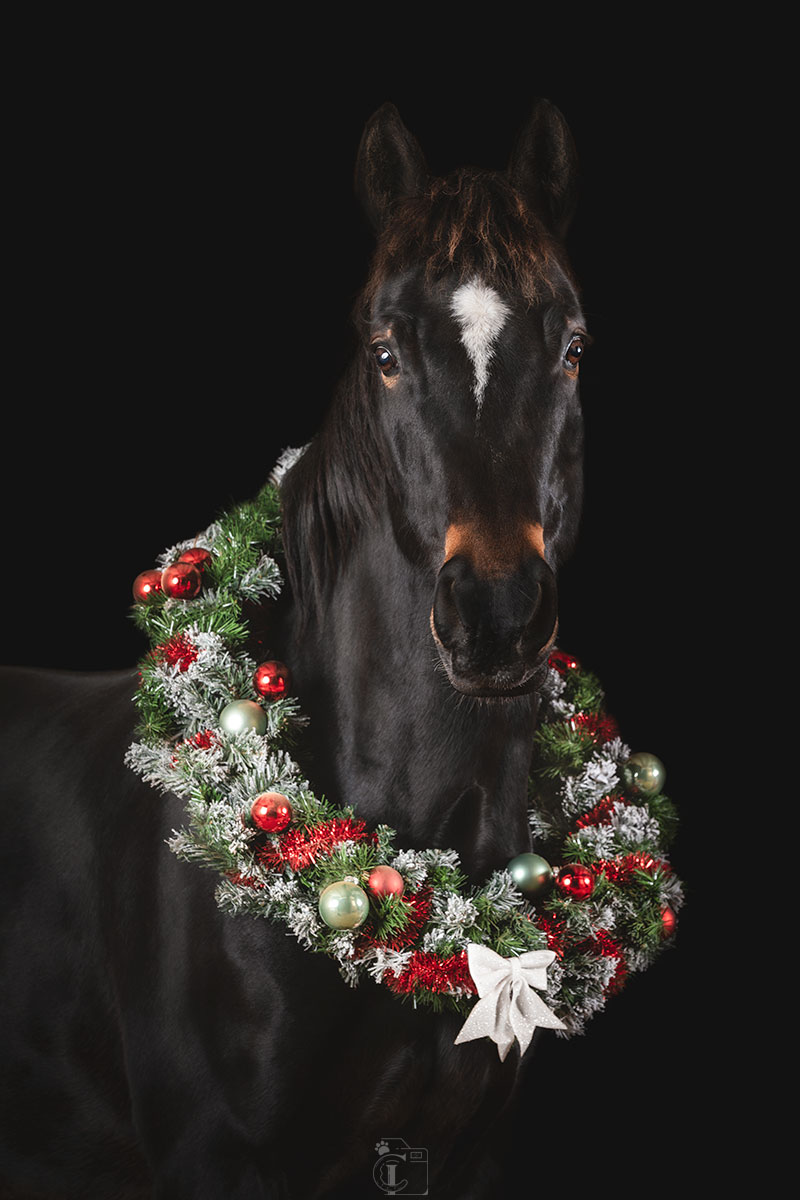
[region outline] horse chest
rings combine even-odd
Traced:
[[[453,1044],[462,1019],[417,1009],[368,984],[351,990],[332,972],[330,963],[298,962],[290,951],[294,969],[288,974],[284,1013],[292,1015],[279,1023],[296,1047],[293,1059],[284,1064],[283,1078],[269,1081],[282,1097],[282,1110],[272,1137],[297,1194],[312,1196],[345,1184],[370,1190],[377,1145],[401,1138],[409,1146],[423,1149],[430,1179],[446,1178],[461,1167],[509,1098],[516,1078],[518,1058],[514,1052],[504,1064],[490,1043]],[[313,1121],[313,1146],[308,1136],[308,1121]]]
[[[295,1196],[327,1195],[332,1187],[370,1182],[378,1144],[401,1137],[409,1146],[423,1149],[432,1178],[461,1164],[509,1096],[516,1074],[516,1054],[501,1065],[493,1043],[453,1044],[461,1018],[417,1009],[367,982],[356,989],[348,988],[331,962],[305,953],[277,930],[248,920],[215,919],[215,912],[198,893],[190,902],[191,913],[171,914],[169,931],[160,936],[159,970],[142,986],[141,971],[136,970],[122,1031],[129,1055],[130,1084],[140,1137],[166,1176],[172,1158],[181,1156],[187,1125],[202,1142],[218,1144],[221,1130],[256,1153],[265,1179],[285,1175]],[[143,956],[153,961],[153,933]]]

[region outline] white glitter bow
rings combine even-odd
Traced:
[[[527,952],[517,957],[504,958],[485,946],[471,943],[467,946],[468,965],[480,998],[456,1037],[454,1045],[487,1036],[497,1043],[500,1060],[504,1060],[515,1039],[519,1042],[521,1055],[527,1049],[536,1026],[554,1029],[565,1029],[564,1025],[551,1011],[533,989],[545,990],[547,986],[546,969],[554,961],[555,953],[548,950]]]

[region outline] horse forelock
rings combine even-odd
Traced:
[[[380,286],[393,274],[411,267],[422,268],[429,281],[451,274],[460,283],[475,277],[502,293],[514,294],[531,305],[554,286],[554,278],[566,269],[559,255],[559,271],[554,273],[555,244],[540,221],[503,174],[465,169],[445,178],[433,180],[424,194],[399,201],[379,242],[363,297],[367,311]]]

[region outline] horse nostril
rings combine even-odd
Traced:
[[[521,590],[529,601],[528,616],[520,640],[520,650],[524,657],[538,653],[553,637],[557,623],[557,608],[558,602],[556,581],[552,570],[542,558],[536,556],[526,562],[524,570],[525,579],[521,586]]]
[[[532,589],[528,588],[521,590],[520,605],[518,613],[518,623],[516,627],[517,635],[517,644],[523,654],[531,626],[534,622],[540,605],[541,597],[541,589],[537,586]]]
[[[480,578],[466,556],[456,555],[444,564],[438,576],[433,605],[433,625],[436,636],[447,650],[465,652],[486,665],[492,662],[531,661],[552,637],[556,625],[557,607],[555,579],[551,570],[540,556],[532,555],[514,571],[501,577]]]
[[[476,623],[479,616],[480,607],[473,583],[469,578],[471,569],[466,559],[461,556],[456,556],[446,562],[440,570],[434,595],[433,620],[436,633],[443,644],[448,648]]]

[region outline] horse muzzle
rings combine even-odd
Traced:
[[[458,691],[469,695],[505,697],[529,693],[536,685],[557,631],[557,588],[554,573],[540,554],[530,551],[508,571],[485,573],[468,555],[457,553],[447,559],[438,574],[431,616],[431,626],[439,654],[452,686]]]

